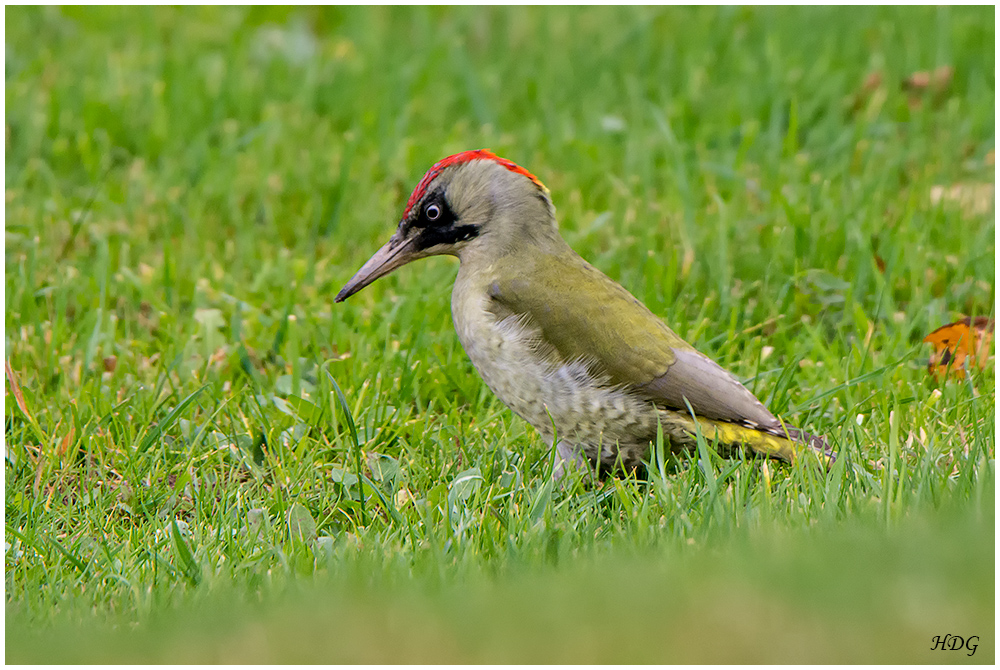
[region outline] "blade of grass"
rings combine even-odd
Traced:
[[[157,423],[155,427],[145,435],[137,450],[140,453],[144,452],[158,439],[163,435],[164,431],[168,429],[197,398],[209,385],[205,384],[190,394],[168,413],[166,417],[161,421]]]
[[[351,438],[356,472],[359,482],[361,526],[367,525],[366,521],[365,500],[363,489],[360,484],[363,476],[361,449],[357,431],[353,416],[350,410],[345,396],[327,367],[332,361],[326,361],[323,366],[323,370],[331,385],[336,395],[339,405],[347,423]]]

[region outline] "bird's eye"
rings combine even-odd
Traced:
[[[435,221],[440,218],[441,214],[441,208],[436,204],[431,204],[426,207],[425,212],[425,217],[430,221]]]

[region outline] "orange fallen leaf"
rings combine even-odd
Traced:
[[[940,378],[945,377],[949,371],[955,376],[964,377],[967,369],[975,367],[984,368],[992,355],[995,324],[994,319],[982,316],[972,319],[968,317],[937,329],[925,337],[923,342],[931,343],[936,351],[931,355],[928,367],[929,372]]]

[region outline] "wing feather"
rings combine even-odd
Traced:
[[[686,410],[685,398],[697,415],[707,418],[740,423],[771,430],[780,426],[778,421],[755,396],[729,372],[707,357],[696,351],[678,351],[673,365],[662,375],[644,384],[636,385],[638,390],[655,402],[668,408]]]
[[[487,288],[491,310],[499,319],[516,315],[539,333],[539,352],[557,364],[584,361],[596,377],[606,379],[608,384],[629,388],[664,409],[688,412],[688,403],[698,417],[739,424],[810,444],[826,451],[826,440],[783,424],[732,374],[693,348],[631,294],[570,250],[566,256],[547,255],[529,260],[519,270],[498,266]]]
[[[629,386],[654,380],[665,373],[676,360],[675,350],[692,349],[625,289],[576,256],[574,260],[551,256],[535,264],[530,272],[500,271],[487,287],[491,310],[498,319],[513,315],[521,315],[540,331],[546,344],[554,349],[560,363],[582,361],[608,379],[610,384]]]

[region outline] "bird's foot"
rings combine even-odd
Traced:
[[[587,462],[583,455],[582,451],[577,446],[561,440],[557,444],[554,456],[554,463],[552,471],[552,477],[554,481],[561,481],[572,470],[577,470],[582,471],[588,468]]]

